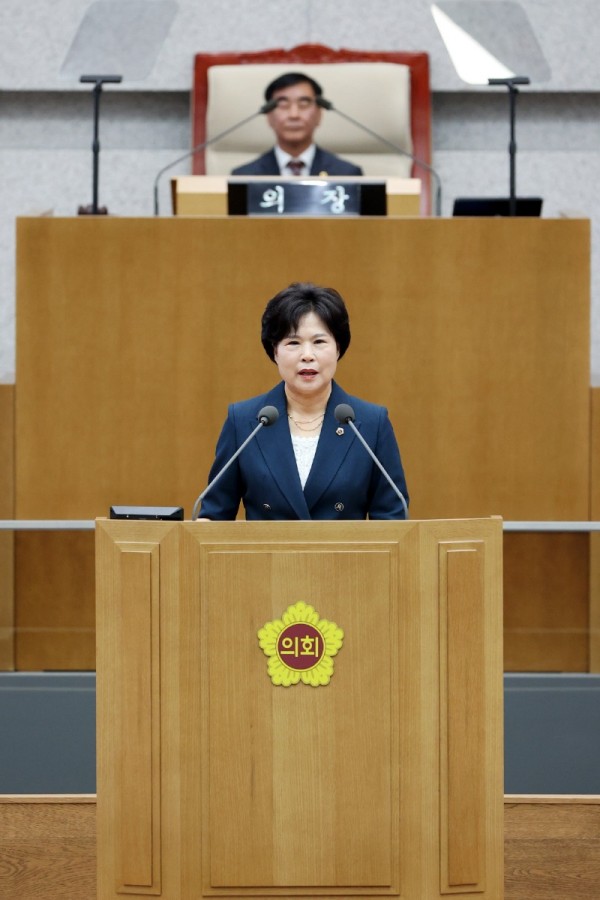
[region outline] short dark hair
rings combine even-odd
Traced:
[[[344,355],[349,345],[351,337],[348,313],[343,299],[336,289],[305,283],[293,283],[273,297],[268,303],[262,317],[261,341],[268,356],[273,362],[275,348],[279,342],[297,329],[300,319],[305,315],[312,312],[319,316],[336,341],[340,358]]]
[[[316,97],[321,97],[323,92],[321,86],[312,78],[300,72],[290,72],[282,75],[272,81],[265,90],[265,99],[268,103],[276,92],[303,82],[308,83],[312,88]]]

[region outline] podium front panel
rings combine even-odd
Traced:
[[[443,522],[173,523],[100,521],[97,530],[98,602],[98,819],[99,898],[158,895],[174,900],[210,897],[399,897],[422,900],[448,895],[499,899],[502,889],[502,799],[501,526],[499,519]],[[300,646],[310,655],[314,645],[288,643],[299,664],[325,683],[278,684],[284,649],[269,657],[265,634],[283,634],[290,622],[316,622],[321,634],[344,634],[327,667],[301,660]]]
[[[392,872],[398,869],[399,806],[391,800],[398,795],[399,769],[389,763],[398,757],[398,712],[397,708],[398,642],[397,546],[340,544],[326,551],[320,543],[283,546],[267,541],[241,547],[201,546],[203,646],[207,746],[207,801],[203,846],[210,846],[208,866],[211,887],[343,887],[392,886]],[[267,674],[267,658],[257,650],[257,632],[267,621],[280,619],[286,609],[302,600],[343,629],[344,639],[329,685],[314,688],[303,684],[275,688]]]

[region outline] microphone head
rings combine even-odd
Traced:
[[[508,87],[515,85],[522,85],[531,84],[529,76],[511,76],[504,78],[488,78],[488,85],[504,85]]]
[[[259,112],[262,114],[267,114],[277,107],[277,100],[272,99],[261,106]]]
[[[279,417],[279,413],[276,407],[272,406],[264,406],[259,412],[257,416],[258,421],[264,426],[269,426],[275,423]]]
[[[335,417],[338,422],[346,424],[350,421],[355,422],[355,414],[353,408],[348,404],[340,404],[335,407],[334,413]]]
[[[109,83],[121,83],[123,76],[121,75],[83,75],[79,78],[80,83],[94,83],[98,84]]]
[[[333,103],[325,98],[320,96],[316,97],[316,104],[323,109],[328,110],[333,110],[334,108]]]

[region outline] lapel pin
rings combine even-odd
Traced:
[[[336,429],[336,433],[339,437],[340,436],[344,434],[344,428],[340,426]]]

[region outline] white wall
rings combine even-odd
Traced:
[[[443,214],[450,214],[455,196],[506,195],[508,191],[508,101],[505,89],[467,86],[458,78],[425,0],[373,0],[367,6],[354,0],[300,0],[295,5],[279,0],[157,0],[105,0],[100,8],[85,0],[5,0],[0,7],[0,382],[13,382],[15,373],[14,226],[16,216],[51,211],[56,215],[75,215],[78,205],[92,202],[92,99],[89,86],[79,85],[77,61],[71,74],[60,70],[72,58],[85,14],[95,11],[118,23],[125,49],[109,74],[124,74],[123,84],[105,88],[101,104],[100,202],[116,215],[141,216],[152,214],[152,186],[157,170],[190,147],[189,102],[193,56],[195,52],[268,48],[314,42],[349,48],[424,50],[430,53],[433,97],[434,163],[444,187]],[[600,27],[596,0],[521,0],[550,72],[550,77],[522,89],[517,104],[517,184],[520,195],[543,195],[545,217],[575,212],[600,221],[600,60],[597,50]],[[593,228],[591,384],[600,385],[600,239]],[[148,22],[162,3],[162,12],[175,14],[164,40],[151,33]],[[493,0],[470,0],[472,10],[486,7],[491,19],[506,9]],[[169,211],[167,178],[161,187],[161,212]],[[96,28],[89,51],[102,44],[103,34]],[[145,77],[131,78],[146,67]],[[172,173],[190,171],[186,164]]]

